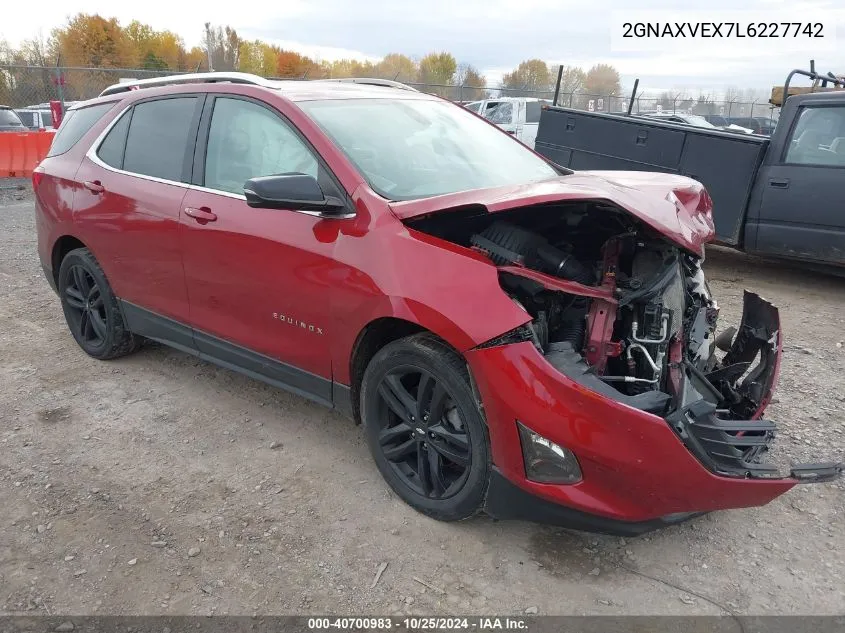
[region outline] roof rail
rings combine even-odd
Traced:
[[[374,78],[360,78],[354,77],[352,78],[339,78],[316,80],[313,81],[321,81],[344,82],[378,86],[387,87],[412,91],[419,92],[418,90],[406,84],[393,80]]]
[[[223,82],[258,85],[272,88],[272,83],[257,75],[247,73],[231,72],[207,72],[205,73],[191,73],[128,81],[112,85],[103,90],[99,96],[105,96],[142,88],[154,87],[187,83],[210,83]]]

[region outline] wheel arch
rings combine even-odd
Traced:
[[[57,288],[58,286],[58,275],[61,263],[66,255],[73,250],[80,248],[87,248],[87,245],[74,235],[61,235],[54,243],[51,252],[51,273]]]

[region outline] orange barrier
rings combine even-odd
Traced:
[[[41,131],[37,132],[0,132],[0,178],[7,177],[30,177],[33,170],[48,152],[54,136],[55,131]]]

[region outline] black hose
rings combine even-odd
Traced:
[[[571,343],[574,349],[580,349],[582,344],[586,329],[586,325],[583,318],[579,318],[563,322],[558,328],[556,334],[558,339],[563,342],[567,342]]]

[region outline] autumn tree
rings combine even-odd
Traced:
[[[463,63],[458,65],[455,77],[455,84],[462,87],[459,92],[459,97],[464,101],[470,101],[483,99],[486,92],[486,79],[475,67],[467,63]]]
[[[323,77],[323,70],[319,63],[307,56],[292,51],[280,50],[277,56],[277,61],[276,76],[284,78],[306,78],[317,79]]]
[[[397,53],[389,53],[382,58],[375,66],[375,73],[380,77],[403,82],[412,82],[416,81],[418,73],[418,68],[412,59],[405,55]]]
[[[606,64],[597,64],[587,71],[584,81],[584,90],[588,95],[592,95],[605,97],[610,96],[617,96],[621,95],[621,86],[619,73],[614,67]]]
[[[277,75],[278,57],[282,50],[277,46],[271,45],[260,40],[255,40],[251,42],[241,41],[239,53],[239,71],[252,73],[267,77]]]
[[[501,87],[508,90],[507,94],[512,96],[517,95],[526,95],[530,96],[534,93],[540,91],[549,91],[553,82],[552,75],[548,66],[544,61],[537,59],[531,59],[521,62],[512,72],[503,74]]]
[[[447,52],[439,52],[437,53],[430,53],[421,59],[419,66],[419,73],[420,81],[427,84],[451,85],[457,68],[457,63],[453,55]]]
[[[575,95],[583,90],[586,78],[586,74],[580,67],[564,66],[561,78],[558,100],[558,104],[563,105],[572,105],[574,101]],[[553,74],[553,82],[557,80],[557,75]]]
[[[375,66],[372,62],[367,60],[342,59],[328,63],[321,69],[324,75],[330,78],[369,77],[377,76]]]
[[[204,39],[205,47],[208,52],[213,70],[218,71],[231,71],[238,70],[239,66],[240,39],[237,34],[236,30],[228,26],[224,27],[215,27],[208,23],[204,24]]]
[[[195,72],[208,71],[207,55],[207,51],[198,46],[193,46],[191,50],[185,53],[184,60],[183,69]]]
[[[133,66],[137,63],[133,45],[115,18],[106,19],[98,15],[80,13],[69,20],[67,26],[54,29],[52,33],[52,57],[61,57],[63,65],[71,66],[124,68]]]

